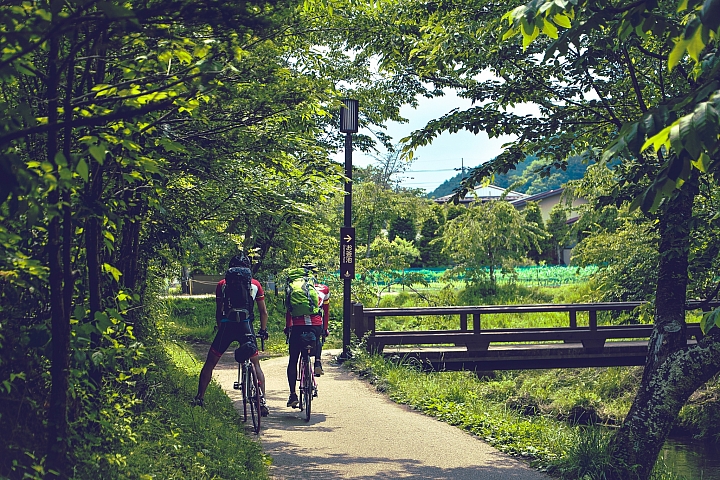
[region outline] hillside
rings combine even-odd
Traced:
[[[587,167],[580,155],[568,158],[568,168],[564,171],[555,169],[548,177],[542,177],[535,171],[544,164],[534,156],[528,156],[525,161],[521,163],[514,169],[505,174],[497,175],[491,183],[500,187],[506,188],[514,184],[513,190],[528,194],[535,194],[558,188],[568,181],[582,178]],[[462,173],[458,174],[447,180],[436,189],[428,194],[428,198],[436,198],[451,194],[463,178]]]

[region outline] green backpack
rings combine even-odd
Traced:
[[[320,313],[319,297],[318,293],[314,287],[315,280],[311,272],[303,268],[293,268],[285,271],[286,276],[285,295],[285,309],[290,312],[292,316],[297,316],[314,315]]]

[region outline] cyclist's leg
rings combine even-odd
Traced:
[[[323,345],[322,336],[323,330],[322,326],[314,326],[313,329],[316,335],[317,340],[316,345],[315,351],[314,368],[314,372],[315,376],[319,376],[324,374],[321,361],[322,349]]]
[[[206,390],[212,378],[212,373],[223,353],[226,351],[233,339],[231,333],[228,329],[229,323],[220,323],[217,333],[210,348],[204,365],[201,370],[199,378],[198,391],[195,399],[197,403],[202,404]]]
[[[260,366],[260,358],[258,353],[249,358],[252,363],[255,367],[255,371],[257,376],[258,382],[260,389],[261,393],[264,397],[265,391],[265,377],[263,372]]]
[[[297,402],[296,384],[297,380],[297,368],[300,351],[300,344],[299,340],[300,334],[298,327],[294,327],[289,339],[289,358],[287,370],[287,377],[291,398],[288,402],[288,406],[291,406],[293,394],[295,396],[295,402]]]
[[[257,340],[255,336],[254,326],[252,322],[248,322],[249,333],[247,337],[255,346],[255,354],[250,357],[250,361],[252,362],[255,367],[255,373],[256,373],[261,394],[264,396],[265,390],[265,379],[264,374],[260,365],[259,352],[257,345]]]
[[[254,367],[254,374],[257,381],[259,393],[261,398],[259,403],[261,404],[260,409],[262,416],[268,416],[269,412],[265,399],[265,379],[264,374],[260,366],[259,355],[257,351],[251,358],[250,356],[250,361]]]

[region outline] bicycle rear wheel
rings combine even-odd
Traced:
[[[305,398],[304,385],[304,368],[305,362],[303,357],[302,351],[298,361],[297,374],[297,378],[299,385],[299,403],[298,407],[300,411],[304,411],[304,402]]]
[[[309,356],[305,359],[303,369],[303,384],[301,389],[305,395],[305,421],[309,422],[311,414],[311,406],[313,394],[313,373],[310,361]]]
[[[261,418],[260,406],[261,396],[257,376],[254,365],[250,364],[247,370],[247,395],[253,426],[253,430],[256,434],[260,432]]]
[[[247,374],[243,364],[239,362],[238,367],[239,386],[242,390],[243,414],[243,422],[247,422],[247,413],[248,401],[246,393],[247,378]]]

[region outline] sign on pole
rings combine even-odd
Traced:
[[[340,275],[342,279],[354,280],[355,272],[355,231],[354,227],[341,227],[340,232],[341,239],[340,240]]]

